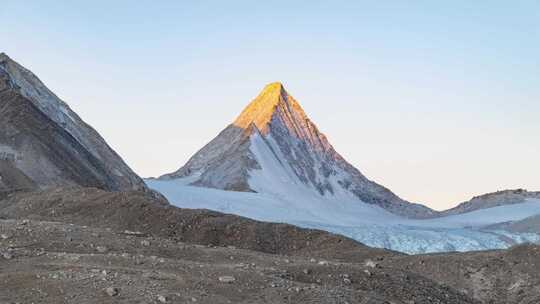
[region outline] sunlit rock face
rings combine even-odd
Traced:
[[[272,193],[279,195],[285,195],[301,192],[308,192],[328,199],[329,204],[353,197],[360,202],[377,205],[393,213],[407,217],[420,218],[432,216],[435,212],[424,206],[410,203],[399,198],[388,189],[369,180],[337,153],[324,135],[308,117],[300,105],[285,89],[280,82],[268,84],[257,97],[246,107],[235,121],[224,129],[220,134],[200,150],[180,169],[172,173],[164,175],[159,179],[189,178],[191,185],[237,191]]]
[[[144,183],[107,144],[104,140],[92,127],[88,125],[64,102],[52,92],[32,73],[3,53],[0,56],[0,192],[5,192],[70,185],[90,186],[108,190],[148,190]]]

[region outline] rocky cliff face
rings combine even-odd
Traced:
[[[107,144],[101,136],[43,84],[35,75],[2,53],[0,57],[0,192],[19,190],[41,189],[55,186],[70,185],[90,186],[108,190],[147,190],[144,183]]]
[[[284,88],[281,83],[273,83],[266,86],[262,92],[247,106],[237,119],[191,158],[186,165],[175,172],[162,176],[161,179],[191,178],[193,185],[229,190],[260,192],[269,192],[278,195],[287,195],[300,192],[310,192],[328,198],[329,202],[344,196],[357,198],[358,201],[379,206],[396,214],[408,217],[420,218],[432,216],[435,212],[424,206],[407,202],[398,197],[388,189],[371,181],[336,152],[325,136],[307,116],[300,105]]]

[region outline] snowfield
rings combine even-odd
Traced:
[[[238,215],[262,221],[287,223],[306,228],[320,229],[350,237],[369,246],[389,249],[411,254],[454,251],[468,251],[506,248],[516,243],[531,242],[540,242],[540,236],[536,234],[513,234],[505,231],[481,229],[484,226],[503,222],[519,220],[540,213],[540,200],[530,200],[521,204],[490,208],[459,215],[423,220],[406,219],[393,214],[379,207],[360,202],[356,199],[343,197],[339,200],[331,200],[303,190],[299,185],[292,184],[287,192],[273,193],[252,193],[236,192],[190,186],[193,177],[184,179],[168,180],[146,179],[147,186],[164,194],[174,206],[183,208],[206,209]],[[280,186],[272,183],[272,187]]]

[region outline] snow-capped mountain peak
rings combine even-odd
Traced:
[[[189,178],[193,185],[228,190],[254,192],[271,192],[276,195],[285,195],[292,192],[323,198],[330,204],[337,201],[353,198],[360,204],[365,203],[378,206],[400,215],[408,217],[429,217],[435,212],[424,206],[407,202],[399,198],[389,190],[369,180],[337,153],[324,135],[308,117],[300,105],[292,95],[288,93],[281,83],[276,82],[267,85],[261,92],[242,112],[237,119],[191,158],[186,165],[175,172],[162,176],[161,179]]]
[[[262,91],[242,112],[234,122],[234,125],[243,129],[247,129],[250,124],[254,124],[260,131],[267,131],[270,123],[277,107],[286,107],[289,102],[289,98],[288,94],[281,83],[277,82],[267,85]]]
[[[404,201],[384,187],[368,179],[358,170],[337,153],[327,139],[308,117],[298,102],[278,82],[267,86],[242,112],[239,117],[197,153],[180,170],[157,179],[146,180],[150,187],[161,192],[176,206],[187,208],[204,208],[244,216],[263,221],[288,223],[308,228],[321,229],[347,236],[369,245],[410,253],[481,250],[507,247],[517,243],[539,240],[538,235],[530,233],[521,234],[484,228],[503,222],[520,221],[538,213],[540,209],[540,195],[527,193],[527,199],[513,201],[513,197],[525,195],[523,191],[475,199],[473,203],[457,208],[459,212],[439,213],[424,206]],[[537,218],[533,217],[518,226],[536,227]],[[516,206],[507,205],[514,202]]]
[[[309,119],[302,107],[286,90],[280,82],[274,82],[266,86],[262,91],[242,112],[232,125],[248,130],[250,124],[254,124],[261,133],[265,135],[269,134],[272,124],[276,125],[279,124],[281,128],[286,129],[291,136],[309,143],[311,148],[324,151],[332,149],[326,138]]]

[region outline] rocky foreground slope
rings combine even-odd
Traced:
[[[260,252],[224,247],[212,247],[182,243],[165,238],[126,231],[118,231],[58,223],[17,220],[0,220],[0,228],[5,238],[0,241],[3,250],[0,260],[0,302],[45,303],[284,303],[398,303],[477,303],[466,296],[424,277],[413,273],[372,265],[356,264],[316,259],[305,256],[285,256],[264,254]]]
[[[107,144],[104,139],[43,84],[34,74],[14,61],[2,52],[0,58],[0,193],[25,190],[31,190],[70,185],[93,187],[116,191],[125,190],[147,190],[144,183]]]
[[[165,204],[142,193],[110,193],[95,189],[58,189],[53,191],[11,195],[0,203],[0,302],[81,303],[350,303],[471,303],[480,303],[454,289],[412,272],[381,266],[380,262],[401,254],[367,247],[348,239],[320,231],[301,229],[290,225],[263,223],[228,215],[200,210],[182,210]]]
[[[506,250],[462,253],[454,253],[412,256],[401,256],[397,258],[386,259],[382,264],[389,267],[399,267],[405,270],[421,274],[431,279],[449,286],[485,303],[521,303],[526,304],[540,303],[540,261],[540,246],[523,244]]]
[[[315,256],[337,259],[363,258],[364,252],[380,255],[396,254],[389,251],[362,246],[348,238],[327,233],[322,231],[302,229],[291,225],[258,222],[237,216],[204,210],[182,209],[168,205],[166,201],[142,192],[109,192],[92,188],[59,188],[51,190],[12,194],[0,202],[0,219],[20,218],[49,221],[50,220],[89,226],[122,230],[142,231],[155,235],[183,242],[220,246],[232,245],[241,248],[276,254],[300,254],[309,253]],[[340,247],[339,251],[334,249]]]
[[[346,238],[315,230],[302,229],[289,225],[265,223],[204,210],[188,210],[176,208],[159,199],[140,192],[108,192],[96,189],[70,188],[28,193],[12,194],[0,203],[0,302],[43,303],[249,303],[494,303],[537,303],[540,299],[540,277],[537,270],[540,265],[540,246],[524,245],[507,250],[483,252],[409,256],[389,251],[370,248]]]

